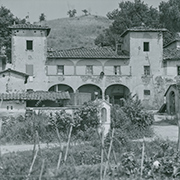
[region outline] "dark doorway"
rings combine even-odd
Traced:
[[[175,114],[175,94],[173,90],[170,94],[170,99],[169,97],[170,103],[170,114],[173,114],[171,115]]]

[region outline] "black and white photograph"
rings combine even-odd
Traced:
[[[30,0],[0,0],[0,180],[180,180],[180,175],[180,0]]]

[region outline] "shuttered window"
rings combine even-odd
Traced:
[[[114,66],[114,74],[117,75],[121,75],[121,66]]]
[[[31,64],[27,64],[26,67],[26,73],[31,76],[33,76],[33,65]]]
[[[86,65],[86,74],[89,75],[93,75],[93,66],[91,65]]]
[[[180,66],[177,66],[177,74],[179,77],[180,73]]]
[[[57,65],[57,74],[60,75],[64,75],[64,65]]]
[[[144,66],[144,75],[150,75],[150,66]]]

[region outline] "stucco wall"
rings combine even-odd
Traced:
[[[168,60],[167,63],[167,69],[166,67],[167,71],[166,73],[168,73],[165,75],[172,76],[177,76],[177,66],[180,66],[180,61],[178,60]]]
[[[14,101],[7,101],[3,100],[2,103],[1,108],[0,109],[3,110],[11,111],[25,109],[26,105],[26,102],[22,101],[24,102],[18,100]]]
[[[0,87],[0,91],[1,93],[12,92],[21,92],[25,90],[25,86],[24,81],[25,81],[25,77],[24,77],[20,75],[12,73],[10,75],[9,72],[6,72],[0,75],[0,82],[1,86]]]

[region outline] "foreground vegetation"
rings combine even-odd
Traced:
[[[72,146],[69,151],[68,156],[66,163],[62,163],[59,169],[57,171],[57,167],[60,149],[59,147],[39,151],[32,170],[31,174],[30,179],[38,179],[42,171],[42,179],[62,179],[60,180],[76,179],[80,180],[91,179],[100,180],[100,165],[101,159],[100,152],[101,150],[100,141],[96,141],[83,145]],[[175,146],[172,142],[166,141],[162,141],[158,139],[152,142],[145,142],[145,152],[144,165],[142,177],[144,179],[156,179],[160,180],[169,179],[179,179],[179,171],[178,167],[180,167],[180,154],[175,152]],[[116,145],[111,154],[109,164],[106,175],[105,179],[127,179],[129,180],[140,179],[141,166],[141,162],[142,144],[141,142],[126,142],[126,144],[122,144]],[[1,157],[1,166],[0,175],[2,180],[12,179],[16,180],[25,179],[29,171],[30,166],[32,161],[32,151],[25,152],[11,153],[5,155]],[[108,150],[109,145],[106,141],[105,146],[105,150]],[[105,158],[103,165],[103,168],[105,168],[105,163],[107,159]],[[65,152],[65,148],[63,149],[63,156]],[[45,166],[42,168],[43,161]]]
[[[133,179],[156,179],[160,180],[169,179],[179,179],[180,155],[176,150],[176,144],[169,141],[163,141],[159,139],[149,142],[131,141],[135,139],[154,135],[151,128],[153,121],[153,115],[143,110],[141,103],[137,97],[132,97],[125,101],[123,108],[116,105],[112,107],[111,129],[104,139],[102,132],[98,131],[99,123],[99,104],[91,102],[86,104],[81,108],[74,111],[73,116],[63,111],[47,116],[43,114],[33,114],[28,117],[20,117],[16,119],[10,118],[4,118],[2,128],[1,143],[34,143],[33,151],[29,151],[5,154],[1,156],[0,167],[0,176],[2,180],[12,179],[16,180],[23,179],[39,179],[50,180],[59,179],[63,180],[74,179],[82,180],[89,179],[97,180],[102,179],[106,180],[115,179],[125,179],[129,180]],[[57,147],[51,148],[41,149],[40,142],[58,142]]]

